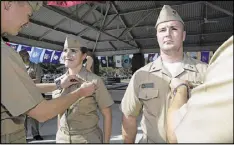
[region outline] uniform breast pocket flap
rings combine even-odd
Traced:
[[[157,89],[142,89],[139,93],[139,98],[143,100],[148,100],[156,98],[158,98],[159,95],[157,94],[159,93]]]

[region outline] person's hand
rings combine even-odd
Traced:
[[[175,88],[182,84],[187,84],[189,87],[189,82],[187,80],[183,80],[176,78],[172,78],[170,83],[170,87],[173,92]]]
[[[63,75],[60,77],[58,78],[61,79],[61,88],[66,88],[70,86],[71,85],[79,83],[81,80],[75,75],[65,75],[67,74]]]
[[[176,78],[172,78],[171,80],[170,87],[172,92],[171,93],[171,98],[172,96],[170,103],[169,103],[170,105],[169,106],[173,108],[178,108],[180,107],[187,102],[189,93],[189,90],[185,88],[182,87],[181,89],[181,87],[177,88],[178,86],[182,84],[187,84],[185,85],[189,86],[189,82],[185,80],[183,80]],[[177,89],[180,89],[180,94],[176,95],[178,93],[175,93],[179,90]]]
[[[90,96],[95,92],[96,88],[95,82],[83,82],[85,83],[81,84],[80,88],[77,89],[79,93],[80,96]]]

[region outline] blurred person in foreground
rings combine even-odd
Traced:
[[[190,99],[188,99],[189,94],[188,94],[190,87],[190,83],[184,80],[179,79],[175,78],[171,81],[170,85],[172,92],[173,90],[172,96],[173,100],[168,110],[167,119],[167,137],[169,143],[233,143],[233,36],[232,36],[220,46],[214,54],[210,61],[206,74],[205,73],[204,83],[192,90]]]
[[[54,83],[46,84],[35,84],[28,74],[22,59],[18,53],[8,46],[5,43],[2,39],[3,36],[7,35],[17,35],[19,31],[23,28],[28,25],[30,18],[35,11],[39,10],[42,5],[43,1],[1,1],[1,79],[1,85],[2,89],[1,93],[1,143],[26,143],[26,139],[24,126],[25,114],[41,122],[46,121],[65,111],[72,104],[80,98],[86,96],[92,95],[95,90],[95,84],[92,82],[84,82],[81,87],[62,97],[48,101],[43,98],[41,94],[47,92],[54,90],[57,88],[66,88],[73,84],[78,83],[78,79],[74,76],[63,76]],[[71,79],[75,80],[77,81],[71,81]]]

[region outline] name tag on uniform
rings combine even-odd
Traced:
[[[154,83],[144,83],[146,84],[142,84],[141,87],[142,88],[154,88]]]

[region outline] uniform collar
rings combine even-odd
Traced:
[[[184,53],[183,66],[184,69],[196,72],[198,72],[197,68],[196,67],[195,61],[193,60],[189,57],[188,56],[186,53]]]
[[[87,73],[88,72],[85,67],[82,67],[79,73],[77,73],[78,77],[79,77],[84,80],[86,79]],[[68,71],[64,74],[69,75],[69,72]]]
[[[194,61],[192,61],[192,59],[187,56],[188,55],[184,53],[183,57],[182,66],[177,72],[177,75],[176,76],[180,75],[180,74],[186,70],[197,72],[199,71],[196,68]],[[171,74],[163,67],[162,60],[161,56],[159,56],[152,64],[149,69],[149,72],[153,72],[162,70],[162,72],[171,77]]]

